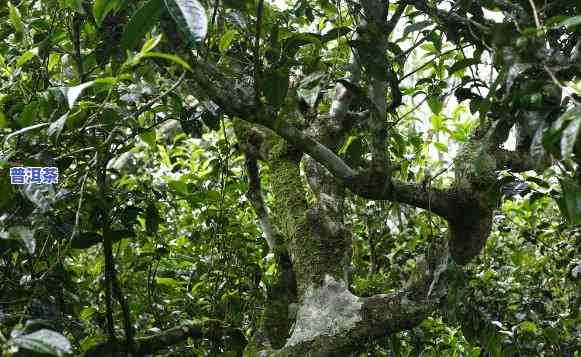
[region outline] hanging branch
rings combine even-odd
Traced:
[[[262,72],[260,56],[260,37],[262,28],[262,24],[264,7],[264,0],[259,0],[257,11],[257,16],[255,37],[254,50],[254,59],[255,63],[254,72],[254,85],[255,99],[258,103],[260,97],[261,73]]]
[[[105,294],[106,306],[107,332],[110,343],[115,343],[116,338],[115,333],[113,314],[112,284],[114,273],[114,265],[112,249],[112,241],[110,231],[109,209],[107,173],[108,153],[99,155],[98,166],[99,171],[97,179],[99,205],[101,210],[103,241],[103,251],[105,259]]]
[[[83,21],[82,15],[78,14],[73,15],[72,32],[72,41],[74,45],[76,61],[77,62],[79,78],[81,83],[85,81],[85,75],[83,67],[83,61],[81,51],[81,33],[82,29]]]
[[[134,335],[131,324],[131,320],[128,306],[123,294],[115,273],[115,265],[112,248],[113,240],[111,226],[111,220],[109,214],[111,211],[110,202],[108,197],[109,191],[109,184],[107,174],[107,166],[110,159],[110,154],[107,147],[106,151],[100,155],[98,162],[99,171],[97,180],[98,190],[98,200],[101,211],[101,218],[103,241],[103,251],[105,258],[105,289],[107,316],[107,332],[109,339],[109,343],[115,344],[116,342],[113,313],[113,293],[122,307],[127,350],[134,351]]]

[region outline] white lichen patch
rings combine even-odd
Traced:
[[[298,309],[296,323],[291,336],[287,341],[286,346],[291,346],[304,341],[311,340],[320,335],[334,335],[351,328],[362,319],[361,311],[362,303],[361,299],[349,292],[344,282],[335,280],[332,276],[326,275],[322,286],[318,287],[310,286],[305,295],[302,304]]]

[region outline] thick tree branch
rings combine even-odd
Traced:
[[[428,195],[418,185],[393,182],[380,175],[371,175],[367,172],[357,172],[344,162],[340,157],[327,147],[303,132],[277,115],[274,109],[261,103],[256,103],[253,99],[253,93],[245,88],[236,84],[232,86],[232,79],[227,77],[213,66],[191,58],[190,62],[192,69],[191,76],[197,86],[198,96],[209,98],[222,108],[226,114],[233,118],[237,117],[249,123],[261,125],[271,130],[327,168],[334,176],[343,181],[351,191],[366,198],[392,200],[422,208],[429,209],[442,216],[447,209],[446,199],[447,191],[432,190],[432,194]]]
[[[375,110],[372,111],[368,121],[368,125],[370,136],[370,145],[372,157],[371,170],[374,174],[387,180],[389,175],[389,158],[386,145],[387,137],[387,107],[388,71],[389,65],[385,56],[387,49],[387,38],[389,34],[383,33],[388,27],[387,16],[388,8],[386,3],[381,0],[362,0],[361,4],[363,8],[363,18],[359,24],[362,34],[362,41],[366,43],[366,47],[372,49],[373,55],[359,53],[359,57],[363,59],[362,63],[366,70],[369,78],[369,96]]]
[[[437,9],[430,6],[426,0],[410,0],[410,3],[414,5],[418,10],[424,13],[431,18],[437,20],[442,26],[449,38],[453,40],[459,40],[459,35],[463,34],[466,40],[472,43],[486,46],[486,43],[491,34],[491,29],[496,23],[481,18],[477,21],[466,17],[461,16],[455,13]]]
[[[260,179],[259,168],[257,158],[256,148],[251,148],[249,144],[243,145],[243,151],[245,154],[245,165],[247,173],[249,189],[246,195],[251,203],[258,218],[266,240],[271,251],[275,250],[278,245],[280,244],[278,236],[272,223],[267,208],[262,192]]]
[[[549,157],[537,158],[533,157],[529,152],[512,151],[503,149],[498,149],[494,154],[496,161],[498,170],[509,169],[514,172],[522,172],[526,171],[546,168],[551,165],[551,161]]]
[[[327,276],[321,287],[309,289],[298,312],[294,331],[284,347],[278,350],[268,349],[260,351],[260,356],[331,356],[348,355],[364,341],[387,335],[416,326],[433,312],[441,299],[446,293],[447,286],[445,275],[450,268],[448,251],[446,240],[441,239],[431,245],[424,260],[420,260],[417,265],[418,277],[413,279],[408,286],[398,293],[377,295],[367,298],[360,298],[350,293],[342,283]]]
[[[244,336],[240,330],[224,326],[221,321],[213,320],[192,322],[179,326],[175,327],[154,335],[135,339],[135,352],[137,356],[150,355],[191,338],[198,339],[206,338],[216,340],[220,340],[225,337],[238,342],[239,346],[233,346],[235,350],[241,351],[245,347],[246,343]],[[121,343],[108,341],[96,345],[84,352],[83,357],[97,357],[116,356],[120,353],[125,353],[130,352],[127,345]]]

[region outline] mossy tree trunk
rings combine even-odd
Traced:
[[[242,85],[232,86],[231,80],[217,68],[190,56],[195,95],[213,100],[234,122],[236,135],[247,158],[250,188],[249,194],[271,250],[277,258],[280,273],[268,288],[268,297],[259,329],[251,339],[245,351],[245,356],[343,356],[357,349],[362,341],[414,327],[432,312],[446,291],[446,273],[454,263],[464,266],[481,252],[490,234],[493,214],[499,203],[497,172],[504,169],[522,171],[534,168],[528,144],[512,152],[500,148],[512,127],[524,121],[522,110],[492,123],[483,120],[455,160],[455,181],[447,188],[434,188],[427,181],[422,184],[401,182],[392,178],[389,155],[387,118],[401,102],[399,82],[390,64],[354,50],[351,58],[349,78],[337,82],[330,112],[322,113],[300,106],[293,83],[281,109],[275,108],[257,96],[253,87]],[[434,239],[413,280],[400,292],[363,298],[353,295],[348,288],[347,272],[351,258],[351,234],[344,224],[343,200],[347,191],[364,198],[397,202],[428,210],[444,218],[449,224],[448,239]],[[380,0],[360,0],[361,13],[352,14],[360,19],[354,39],[382,53],[386,51],[386,41],[407,6],[411,5],[436,21],[442,30],[480,46],[489,42],[492,34],[485,25],[476,26],[465,18],[432,7],[424,0],[402,1],[390,17],[385,2]],[[362,167],[353,168],[337,154],[353,125],[367,132],[371,159]],[[269,189],[274,203],[267,210],[260,183],[258,164],[270,167]],[[362,112],[351,112],[351,102],[355,97],[368,108]],[[539,116],[558,108],[554,103]]]

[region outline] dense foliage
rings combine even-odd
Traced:
[[[581,6],[578,0],[399,0],[303,0],[274,2],[259,0],[0,0],[0,327],[0,355],[13,356],[47,355],[272,356],[581,356],[581,69]],[[11,185],[12,167],[58,167],[59,181],[51,185]]]

